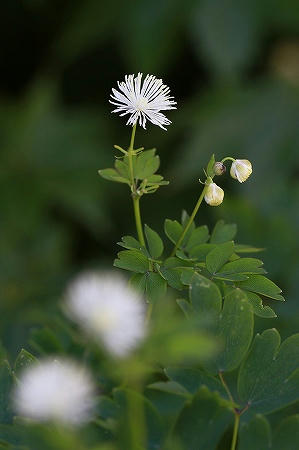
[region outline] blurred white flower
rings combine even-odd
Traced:
[[[246,160],[243,160],[237,159],[231,164],[230,174],[232,178],[236,179],[241,183],[247,180],[250,175],[251,175],[252,171],[252,166],[250,161]]]
[[[80,276],[70,284],[66,294],[66,313],[72,318],[97,340],[101,340],[107,350],[115,356],[121,357],[125,356],[138,345],[138,344],[144,337],[146,332],[145,321],[145,306],[142,300],[136,292],[127,286],[127,282],[118,276],[107,273],[100,274],[94,273],[85,273]]]
[[[70,425],[78,425],[86,421],[90,418],[94,404],[94,385],[89,374],[86,370],[75,363],[68,360],[45,360],[24,370],[20,378],[19,383],[15,389],[13,397],[14,405],[19,414],[40,421],[44,421],[51,420]]]
[[[204,198],[207,204],[211,206],[217,206],[221,204],[223,200],[224,196],[224,191],[217,184],[212,182],[208,186],[206,190],[205,196]]]
[[[170,89],[165,85],[161,79],[157,79],[154,75],[146,75],[142,84],[142,73],[138,73],[137,77],[133,74],[125,76],[125,82],[117,82],[119,90],[112,89],[111,100],[108,101],[118,107],[111,112],[121,113],[120,116],[130,115],[126,125],[135,125],[139,120],[139,125],[145,129],[146,121],[149,121],[165,130],[164,125],[168,125],[171,123],[161,111],[166,110],[175,109],[176,102],[172,99],[175,98],[169,95]]]

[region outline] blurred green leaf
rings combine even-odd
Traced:
[[[241,425],[240,429],[239,438],[239,450],[264,450],[272,448],[271,443],[271,429],[269,424],[267,420],[264,416],[260,415],[256,415],[249,423],[245,423]]]
[[[11,422],[13,415],[11,408],[11,391],[13,384],[13,378],[11,370],[9,364],[6,360],[2,360],[0,364],[0,422],[6,424]]]
[[[15,362],[14,366],[14,370],[18,376],[25,368],[26,368],[33,364],[37,362],[37,359],[27,351],[23,348],[18,355]]]
[[[194,396],[191,402],[188,402],[180,414],[177,421],[174,429],[174,433],[187,450],[196,450],[201,449],[211,450],[215,449],[221,436],[233,419],[233,414],[227,402],[220,398],[217,393],[211,393],[206,387],[202,387]]]
[[[280,334],[274,329],[270,329],[263,332],[261,335],[257,334],[255,338],[250,352],[240,369],[238,381],[238,390],[241,400],[245,403],[249,405],[252,410],[258,413],[266,414],[284,407],[296,401],[299,397],[299,354],[298,350],[299,342],[299,333],[287,338],[280,346]]]
[[[273,434],[273,443],[271,448],[274,450],[282,450],[280,449],[289,450],[294,450],[298,449],[299,445],[299,416],[298,414],[286,418],[280,423],[278,427]]]
[[[226,392],[218,379],[209,375],[202,370],[196,368],[182,367],[171,367],[165,369],[166,374],[170,380],[174,381],[185,388],[189,393],[194,394],[203,386],[206,386],[209,390],[213,392],[217,392],[222,395],[226,397]]]

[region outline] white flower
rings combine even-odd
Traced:
[[[133,74],[125,76],[125,82],[117,82],[119,91],[112,89],[111,100],[108,101],[118,107],[111,112],[121,112],[120,116],[130,115],[126,125],[135,125],[139,120],[139,125],[145,129],[145,125],[147,120],[160,127],[165,130],[164,125],[168,125],[172,122],[167,119],[165,115],[159,111],[175,109],[176,102],[172,99],[175,98],[169,95],[170,89],[165,85],[161,79],[157,79],[154,75],[146,75],[142,84],[142,73],[138,73],[137,77]]]
[[[94,386],[90,376],[84,369],[75,363],[68,360],[44,360],[25,369],[21,376],[13,396],[14,406],[19,414],[40,421],[54,420],[69,425],[78,425],[88,420],[92,411],[94,404]]]
[[[66,312],[97,340],[101,340],[107,350],[115,356],[121,357],[126,355],[138,345],[145,335],[145,306],[142,300],[136,292],[129,288],[126,281],[118,276],[106,273],[102,274],[92,273],[87,273],[80,276],[70,284],[66,294]]]
[[[204,198],[207,204],[211,206],[217,206],[221,204],[223,200],[224,196],[224,191],[216,184],[212,182],[208,186],[206,190],[205,196]]]
[[[230,174],[232,178],[236,179],[241,183],[247,180],[247,178],[251,175],[252,171],[252,166],[250,161],[246,160],[243,160],[237,159],[231,164]]]

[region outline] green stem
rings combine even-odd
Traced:
[[[186,234],[193,222],[199,208],[201,204],[205,194],[207,187],[207,185],[205,185],[199,198],[191,215],[176,244],[170,256],[174,256],[177,250],[181,244]]]
[[[234,162],[235,160],[235,158],[230,157],[226,157],[222,159],[221,162],[223,163],[228,160],[230,160]]]
[[[129,168],[131,183],[131,187],[133,203],[135,219],[136,227],[139,241],[141,245],[145,246],[145,242],[144,238],[140,212],[140,206],[139,204],[140,198],[136,192],[136,188],[134,175],[133,164],[133,157],[134,145],[136,130],[136,124],[132,127],[132,131],[129,148],[128,149],[128,154]]]
[[[238,433],[240,419],[240,415],[237,413],[235,413],[235,419],[233,433],[232,441],[231,446],[231,450],[235,450],[236,448]]]
[[[221,382],[229,398],[229,399],[233,405],[235,403],[231,393],[223,377],[222,372],[219,372],[218,374]]]
[[[133,193],[133,202],[135,219],[137,232],[139,241],[142,246],[145,246],[145,242],[144,238],[142,225],[140,211],[140,204],[139,206],[140,197],[136,196]]]
[[[130,143],[128,150],[128,155],[129,167],[131,182],[132,188],[135,189],[134,173],[133,168],[133,155],[134,143],[136,131],[136,124],[135,124],[132,129],[132,131]]]

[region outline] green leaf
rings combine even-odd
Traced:
[[[268,306],[264,306],[262,302],[262,300],[257,294],[248,291],[246,294],[247,298],[249,302],[252,306],[254,314],[255,314],[260,317],[265,318],[273,318],[277,317],[276,313]]]
[[[164,248],[163,243],[159,235],[147,225],[145,225],[145,233],[149,249],[150,255],[155,259],[159,258],[163,252]]]
[[[185,397],[187,396],[188,398],[188,391],[182,386],[180,384],[173,381],[168,381],[164,382],[156,382],[149,385],[146,387],[148,388],[157,390],[170,393],[172,394],[181,395]]]
[[[206,243],[209,238],[209,231],[207,226],[203,225],[193,230],[185,248],[188,252],[194,247],[198,245]]]
[[[215,156],[213,153],[208,164],[206,170],[208,176],[213,178],[215,174],[214,169],[215,160]]]
[[[146,283],[146,274],[136,273],[134,273],[131,277],[129,281],[129,283],[130,287],[131,287],[143,295],[145,291]]]
[[[123,236],[122,238],[122,242],[118,242],[118,245],[130,250],[132,249],[145,250],[141,245],[140,242],[133,237],[131,236]]]
[[[199,369],[191,368],[170,367],[164,370],[168,378],[173,381],[184,387],[189,393],[194,394],[203,386],[206,386],[210,391],[217,392],[223,396],[227,396],[226,392],[221,383],[218,379],[207,374],[203,371]]]
[[[149,265],[147,257],[139,250],[126,250],[118,253],[118,258],[114,262],[114,266],[120,268],[131,271],[139,273],[146,273],[149,269]]]
[[[185,317],[189,319],[193,316],[194,312],[193,308],[190,302],[189,302],[185,299],[177,299],[176,301],[179,306],[185,315]]]
[[[235,244],[235,248],[234,249],[236,253],[255,253],[260,252],[266,250],[263,248],[259,248],[248,245]]]
[[[25,349],[21,349],[21,350],[16,359],[14,367],[14,371],[15,371],[17,375],[21,372],[27,367],[37,362],[37,359],[27,351]]]
[[[151,303],[158,301],[164,297],[165,297],[167,289],[167,285],[166,281],[162,278],[160,274],[152,272],[149,272],[146,276],[146,294],[147,300]]]
[[[190,300],[192,304],[193,308],[195,312],[202,316],[208,315],[210,319],[217,321],[222,305],[222,297],[219,289],[216,284],[207,278],[195,272],[191,279],[189,279],[187,283],[191,285],[190,294]]]
[[[181,281],[181,277],[182,273],[184,270],[184,268],[165,268],[164,266],[160,266],[160,271],[162,275],[165,279],[169,285],[175,289],[180,290],[184,287]]]
[[[119,182],[121,183],[130,184],[129,180],[119,175],[119,174],[115,169],[111,168],[106,168],[108,169],[102,169],[98,171],[99,175],[103,178],[110,181]]]
[[[256,412],[265,414],[282,408],[294,402],[299,399],[299,333],[288,338],[280,345],[280,336],[276,329],[270,329],[263,332],[261,335],[257,334],[255,338],[250,352],[240,369],[238,380],[238,390],[240,398],[245,404],[249,404],[251,409]]]
[[[182,233],[183,229],[182,225],[178,222],[175,220],[166,219],[164,223],[164,229],[165,233],[170,240],[175,244],[177,243]]]
[[[299,446],[299,414],[288,417],[283,420],[275,431],[273,437],[273,443],[272,450],[298,450]]]
[[[200,449],[211,450],[215,449],[220,438],[225,430],[233,419],[233,414],[229,407],[227,402],[220,398],[217,393],[211,393],[206,387],[202,387],[194,396],[191,402],[188,402],[181,412],[175,425],[174,434],[183,445],[185,449],[192,450],[198,450]]]
[[[13,378],[11,370],[8,362],[5,360],[0,363],[0,423],[10,423],[12,419],[13,415],[11,409],[11,391],[13,384]]]
[[[134,174],[136,179],[141,179],[141,180],[152,176],[158,169],[160,164],[160,161],[159,156],[155,156],[155,149],[144,151],[137,156],[134,169]]]
[[[216,248],[216,244],[205,243],[205,244],[196,245],[196,246],[191,249],[190,248],[189,254],[191,258],[196,258],[198,262],[204,262],[206,261],[206,257],[209,252],[215,248]]]
[[[234,249],[234,245],[232,241],[230,241],[219,245],[208,253],[206,257],[206,265],[207,269],[211,274],[215,274],[229,259],[233,253]]]
[[[130,184],[130,176],[129,167],[125,160],[117,159],[115,161],[115,168],[121,177],[125,178]]]
[[[216,244],[220,244],[229,241],[233,240],[237,232],[237,228],[236,224],[225,224],[223,220],[219,220],[216,224],[212,232],[210,240],[210,243]]]
[[[226,295],[223,308],[219,315],[213,334],[219,341],[222,346],[219,353],[206,366],[207,370],[213,374],[221,372],[231,371],[238,367],[247,352],[251,342],[253,333],[253,325],[254,325],[252,308],[247,299],[246,294],[239,289],[233,289]]]
[[[242,424],[240,428],[239,439],[239,450],[264,450],[272,448],[270,445],[271,441],[271,429],[269,423],[265,417],[261,415],[257,415],[248,423]],[[284,449],[283,445],[280,450]]]
[[[226,274],[237,273],[258,274],[265,273],[265,270],[260,267],[264,264],[261,260],[254,258],[240,258],[233,261],[229,262],[224,265],[221,270],[222,275],[223,274],[228,273]]]
[[[213,279],[216,279],[224,281],[234,281],[232,282],[239,281],[243,281],[249,278],[248,275],[242,274],[237,274],[231,273],[233,274],[227,274],[219,272],[213,275]]]
[[[260,275],[251,275],[249,279],[238,283],[239,287],[248,291],[254,292],[280,301],[284,301],[283,296],[279,294],[283,291],[273,282],[264,276]]]

